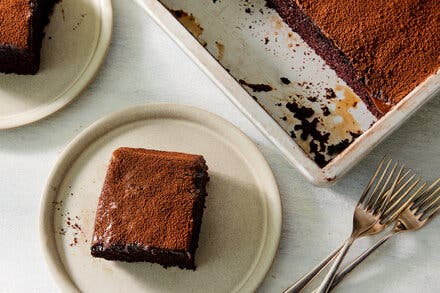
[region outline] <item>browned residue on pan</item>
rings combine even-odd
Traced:
[[[283,26],[283,22],[279,16],[273,16],[272,18],[275,24],[275,29],[277,30],[281,30],[282,26]]]
[[[343,99],[335,100],[335,108],[333,112],[333,116],[338,116],[342,118],[342,122],[335,124],[332,130],[332,133],[337,134],[338,137],[345,137],[349,132],[356,133],[361,131],[360,125],[349,111],[351,109],[356,109],[361,100],[349,87],[345,86],[337,85],[335,88],[336,91],[343,91]]]
[[[252,89],[253,92],[269,92],[275,89],[270,85],[264,84],[258,84],[250,83],[242,79],[240,79],[239,82],[242,85],[244,85]]]
[[[390,104],[380,100],[373,98],[372,99],[372,100],[377,109],[382,113],[387,113],[393,107]]]
[[[170,10],[170,11],[178,20],[193,36],[197,38],[200,43],[204,46],[206,46],[206,41],[202,40],[201,38],[201,34],[202,36],[204,30],[193,15],[182,10]]]
[[[215,43],[216,45],[218,54],[217,57],[218,60],[222,60],[224,56],[224,52],[225,48],[224,44],[223,44],[220,42],[216,41]]]

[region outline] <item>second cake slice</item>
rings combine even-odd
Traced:
[[[164,266],[178,266],[182,268],[195,269],[194,256],[197,248],[206,194],[205,184],[208,180],[207,167],[203,156],[172,152],[167,152],[123,147],[114,151],[99,200],[97,210],[91,250],[91,255],[111,260],[118,260],[130,262],[143,261],[158,263]]]

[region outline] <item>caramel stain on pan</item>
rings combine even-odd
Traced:
[[[205,41],[201,39],[201,35],[202,35],[204,30],[193,15],[182,10],[170,10],[170,11],[178,20],[192,35],[196,37],[203,46],[206,46],[206,41]]]
[[[377,99],[376,98],[372,98],[372,100],[377,109],[382,113],[386,113],[391,110],[392,107],[393,106],[388,103]]]
[[[217,48],[218,54],[217,58],[218,60],[222,60],[224,56],[224,52],[225,48],[224,44],[223,44],[220,42],[216,41],[215,43]]]
[[[361,102],[359,98],[350,88],[345,86],[337,85],[335,88],[336,91],[343,91],[343,99],[337,100],[335,102],[335,108],[333,111],[333,116],[338,116],[342,118],[342,122],[335,125],[332,130],[332,133],[336,133],[338,137],[345,137],[349,133],[354,133],[361,132],[361,128],[358,122],[354,119],[353,115],[348,111],[351,109],[356,109],[359,103]]]
[[[275,29],[277,30],[281,30],[281,29],[283,25],[283,23],[281,19],[277,16],[273,16],[272,19],[274,21],[275,25]]]

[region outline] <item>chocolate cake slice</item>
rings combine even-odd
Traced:
[[[417,86],[433,74],[437,72],[440,66],[440,5],[438,0],[374,0],[370,1],[358,0],[268,0],[269,4],[273,6],[289,26],[300,35],[353,90],[367,105],[376,116],[380,116],[387,112]]]
[[[98,204],[91,248],[91,256],[114,260],[133,262],[146,261],[160,264],[165,267],[172,266],[189,269],[196,269],[194,260],[198,242],[205,201],[206,191],[205,185],[209,179],[205,162],[203,156],[180,153],[122,147],[114,151],[107,173]]]
[[[0,0],[0,72],[6,73],[29,74],[34,74],[38,72],[40,63],[40,52],[42,41],[44,34],[44,26],[48,23],[48,19],[54,5],[59,0]]]

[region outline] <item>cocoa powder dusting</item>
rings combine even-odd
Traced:
[[[412,0],[379,0],[369,1],[367,5],[364,0],[295,0],[302,10],[306,14],[316,23],[327,38],[331,39],[334,43],[348,58],[365,85],[370,96],[376,100],[374,104],[387,105],[388,107],[382,106],[382,110],[389,111],[389,105],[394,105],[428,77],[437,72],[440,66],[440,6],[438,0],[428,0],[424,1]]]
[[[32,10],[30,3],[35,2],[28,0],[0,0],[0,45],[4,46],[7,45],[19,48],[26,48],[28,45],[28,40]]]
[[[193,217],[193,207],[198,198],[195,188],[193,173],[208,169],[202,156],[187,154],[128,148],[119,148],[113,153],[99,201],[96,216],[92,245],[100,244],[107,248],[112,244],[127,243],[147,245],[152,247],[188,251],[194,226]]]

